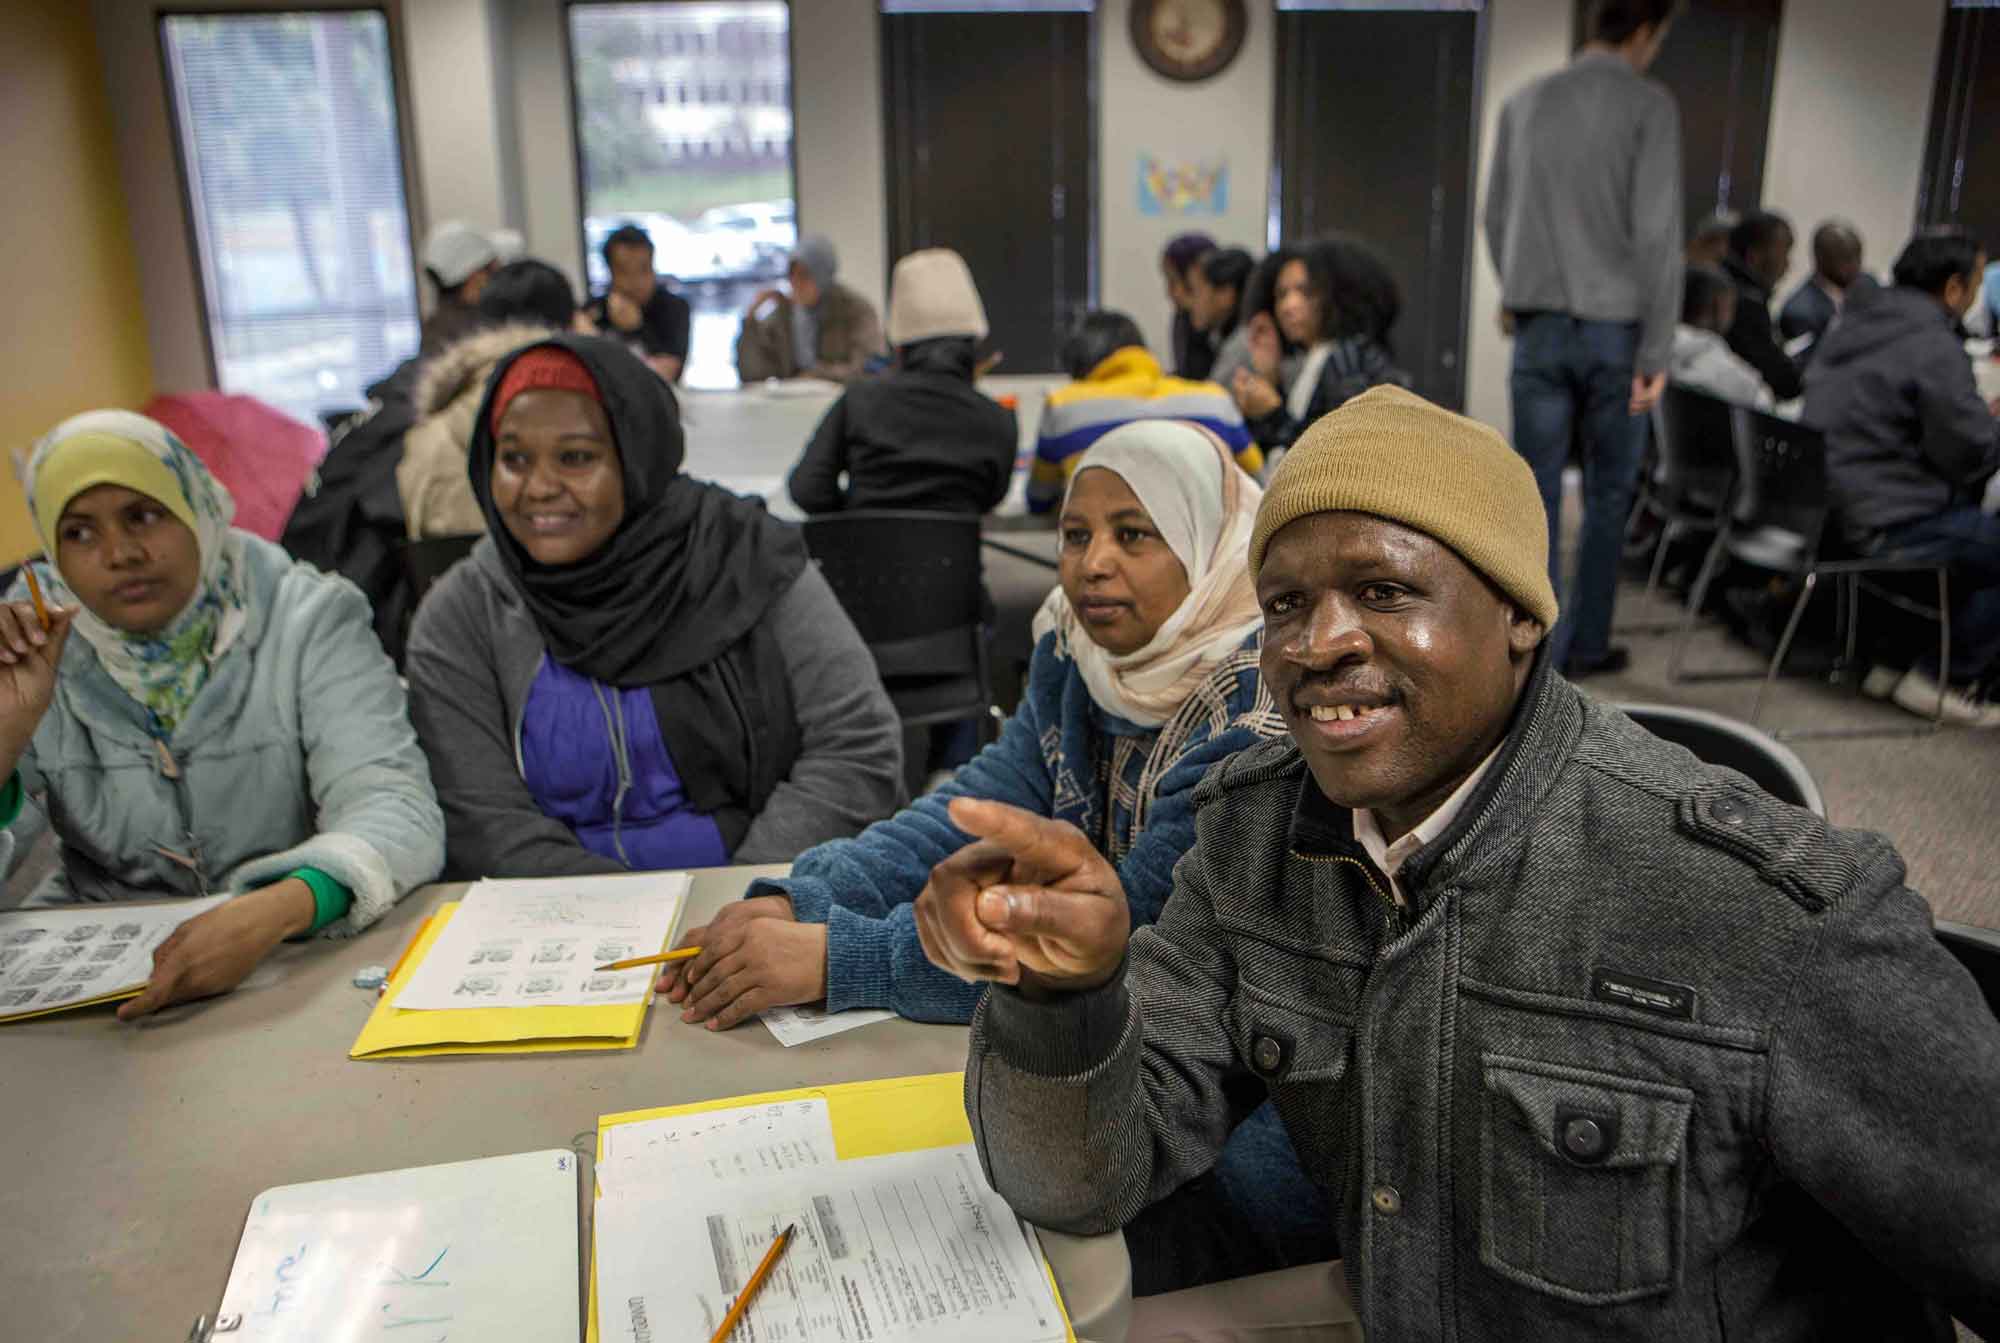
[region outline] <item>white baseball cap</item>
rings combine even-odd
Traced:
[[[423,248],[423,264],[445,288],[455,288],[476,272],[498,259],[498,251],[492,239],[462,222],[453,220],[440,223],[431,230]]]

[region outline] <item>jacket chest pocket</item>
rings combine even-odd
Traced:
[[[1352,1030],[1311,1003],[1290,1002],[1242,980],[1224,1011],[1224,1022],[1239,1060],[1268,1088],[1273,1103],[1291,1139],[1302,1169],[1323,1181],[1344,1166],[1350,1144],[1344,1142],[1337,1098],[1350,1066]]]
[[[1487,1054],[1483,1056],[1483,1104],[1479,1238],[1481,1264],[1506,1278],[1567,1301],[1590,1305],[1615,1304],[1673,1290],[1681,1280],[1685,1230],[1685,1143],[1694,1097],[1688,1089],[1544,1062]]]

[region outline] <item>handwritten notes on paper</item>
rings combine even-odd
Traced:
[[[362,1340],[402,1340],[406,1343],[464,1343],[495,1338],[570,1343],[579,1335],[575,1258],[561,1247],[575,1244],[577,1159],[564,1149],[274,1188],[254,1201],[219,1312],[217,1336],[250,1343],[356,1343]]]
[[[600,1006],[642,1002],[657,971],[654,967],[599,973],[594,967],[611,961],[658,953],[672,930],[692,881],[684,872],[552,880],[482,881],[473,887],[393,1004],[400,1010],[437,1010],[513,1006]]]
[[[795,1222],[800,1231],[733,1337],[794,1343],[863,1339],[890,1341],[950,1337],[954,1343],[1052,1343],[1068,1335],[1042,1265],[1019,1220],[986,1182],[969,1144],[839,1161],[819,1159],[816,1126],[825,1121],[823,1100],[677,1116],[652,1123],[721,1125],[719,1129],[677,1129],[683,1145],[716,1152],[715,1163],[682,1161],[651,1169],[636,1163],[639,1148],[623,1135],[647,1122],[607,1129],[596,1216],[597,1294],[610,1338],[647,1328],[658,1338],[704,1338],[713,1332],[779,1228]],[[801,1142],[806,1157],[787,1164],[767,1157],[774,1142]],[[759,1156],[741,1159],[749,1134],[760,1138]]]
[[[223,903],[228,897],[221,895],[162,904],[98,904],[14,911],[0,915],[0,1020],[63,1009],[132,993],[151,980],[154,950],[182,923]]]
[[[837,1157],[826,1100],[804,1098],[767,1104],[679,1114],[607,1128],[596,1171],[600,1195],[721,1185],[797,1173],[832,1165]]]

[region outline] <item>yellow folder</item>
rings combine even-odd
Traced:
[[[619,1125],[671,1116],[808,1099],[823,1099],[827,1104],[837,1158],[841,1160],[970,1143],[973,1137],[963,1103],[964,1075],[955,1072],[753,1094],[690,1104],[605,1115],[599,1119],[597,1158],[602,1160],[605,1130]],[[600,1343],[593,1231],[593,1245],[586,1343]],[[1052,1271],[1044,1260],[1044,1268],[1071,1343],[1076,1339]]]
[[[625,1049],[636,1047],[653,990],[640,1003],[591,1006],[497,1007],[422,1011],[397,1009],[393,1004],[458,907],[456,901],[440,905],[400,963],[349,1053],[351,1058],[373,1060],[474,1053],[517,1053]]]

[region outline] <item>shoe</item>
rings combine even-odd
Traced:
[[[1863,695],[1873,700],[1888,700],[1895,692],[1896,686],[1904,674],[1891,667],[1875,664],[1862,681],[1859,688]]]
[[[1571,656],[1566,662],[1562,670],[1565,677],[1573,682],[1598,674],[1614,674],[1625,671],[1630,665],[1630,650],[1621,646],[1614,646],[1595,656]]]
[[[1973,693],[1949,687],[1944,693],[1942,718],[1946,723],[1977,728],[2000,728],[2000,707]],[[1913,667],[1898,679],[1889,697],[1896,705],[1917,716],[1936,719],[1939,711],[1939,687],[1934,679]]]

